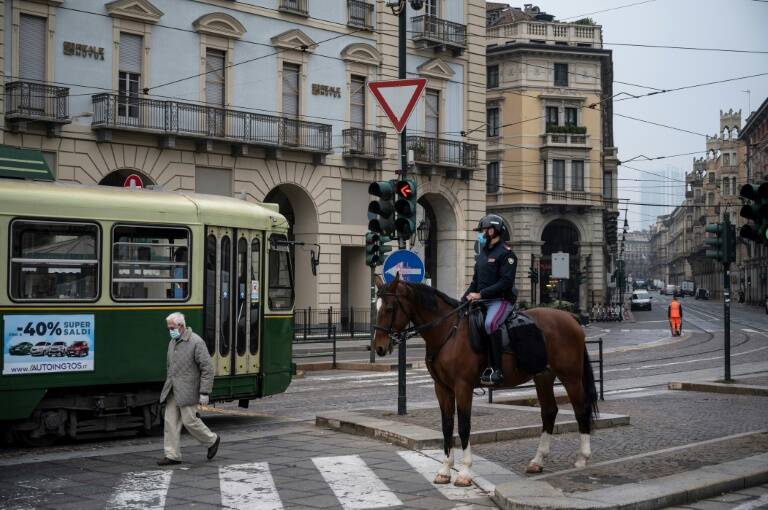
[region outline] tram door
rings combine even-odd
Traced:
[[[263,236],[259,231],[221,227],[207,227],[205,255],[206,266],[204,327],[206,344],[213,357],[217,376],[257,374],[260,367],[259,356],[261,327],[262,257]]]

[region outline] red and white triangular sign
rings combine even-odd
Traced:
[[[422,78],[408,79],[385,81],[369,82],[368,86],[371,92],[392,123],[398,133],[402,132],[412,112],[426,85],[426,79]]]

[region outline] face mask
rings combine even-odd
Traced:
[[[485,234],[481,233],[477,233],[476,238],[476,240],[480,248],[484,247],[486,245],[487,241]]]
[[[169,333],[172,340],[174,340],[178,339],[181,335],[181,334],[177,328],[175,329],[169,330]]]

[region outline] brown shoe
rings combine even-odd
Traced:
[[[182,461],[171,459],[165,457],[162,459],[157,461],[157,465],[161,466],[165,466],[181,464],[183,462]]]
[[[214,458],[217,453],[219,447],[220,441],[220,435],[217,435],[216,440],[213,445],[212,445],[208,448],[207,455],[207,459],[210,460]]]

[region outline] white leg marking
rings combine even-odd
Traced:
[[[588,460],[591,456],[590,435],[588,434],[580,434],[580,445],[578,457],[574,467],[580,468],[586,466]]]
[[[282,503],[269,469],[268,462],[258,462],[224,466],[220,466],[219,470],[221,501],[223,507],[236,509],[245,508],[257,508],[267,510],[282,510]]]
[[[334,493],[342,506],[346,510],[399,506],[403,504],[399,499],[375,474],[357,454],[348,456],[318,457],[312,459],[315,465]]]
[[[471,469],[473,461],[472,456],[470,442],[467,443],[467,448],[463,450],[463,454],[462,463],[459,474],[460,478],[462,476],[472,479]]]
[[[549,456],[551,448],[551,443],[552,435],[544,431],[540,437],[539,444],[534,458],[529,462],[532,464],[536,464],[543,467],[544,460]]]
[[[453,448],[451,448],[448,456],[445,456],[441,466],[438,472],[438,475],[442,475],[447,476],[450,478],[453,470],[454,462]]]
[[[426,455],[426,452],[402,451],[397,453],[427,480],[431,483],[434,471],[434,469],[441,463],[437,460]],[[433,484],[433,487],[441,493],[446,498],[452,500],[463,500],[477,498],[487,495],[475,486],[465,487],[458,487],[448,484]]]
[[[165,505],[166,496],[173,472],[167,469],[160,471],[134,472],[124,474],[108,503],[107,508],[126,510],[162,509]]]

